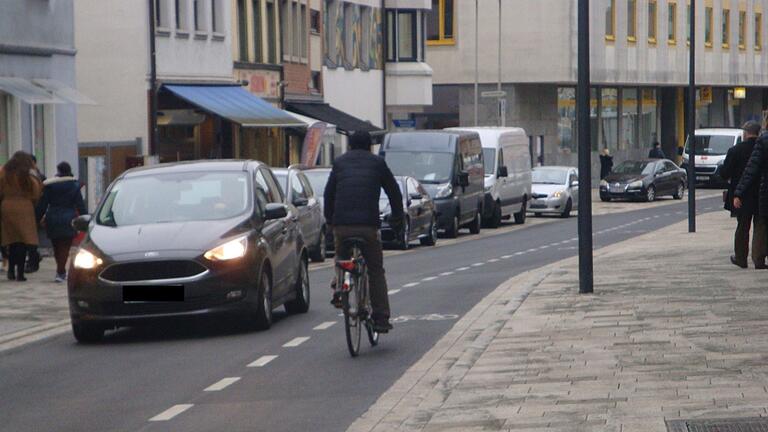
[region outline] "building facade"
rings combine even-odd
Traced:
[[[530,135],[532,151],[544,164],[576,164],[575,86],[577,76],[577,0],[504,0],[501,11],[497,1],[479,0],[476,31],[475,1],[434,0],[438,13],[428,21],[427,55],[434,70],[435,105],[418,119],[422,127],[441,127],[455,125],[498,125],[501,111],[497,98],[482,97],[482,92],[496,91],[499,81],[506,96],[506,124],[525,128]],[[684,142],[685,88],[688,78],[688,2],[684,0],[598,0],[590,2],[590,34],[592,94],[592,150],[608,148],[620,159],[646,156],[653,142],[659,140],[668,156],[676,157]],[[768,56],[763,55],[763,44],[767,36],[764,11],[768,5],[766,0],[705,0],[696,2],[696,77],[699,88],[697,100],[697,126],[735,126],[748,119],[760,119],[766,106],[765,89],[768,85]],[[476,43],[479,68],[477,99],[474,88]],[[501,65],[499,74],[499,42],[501,46]]]

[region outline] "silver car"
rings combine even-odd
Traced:
[[[533,213],[537,216],[544,214],[555,214],[568,219],[572,210],[576,209],[578,204],[578,169],[570,167],[549,166],[534,168],[532,175],[532,198],[527,212]]]

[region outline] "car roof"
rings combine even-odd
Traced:
[[[391,132],[387,135],[448,135],[464,137],[465,136],[478,136],[477,132],[473,131],[465,130],[449,130],[421,130],[415,131],[395,132]]]
[[[575,167],[565,166],[538,166],[533,168],[534,170],[539,169],[550,169],[569,170],[579,170]]]
[[[695,135],[710,135],[733,136],[739,136],[743,134],[743,130],[738,128],[704,128],[700,129],[695,129]]]
[[[320,166],[322,167],[314,167],[302,168],[303,171],[329,171],[333,168],[325,166]]]
[[[516,127],[496,127],[486,126],[484,127],[455,127],[443,129],[447,131],[472,133],[473,132],[478,133],[482,139],[482,137],[500,137],[506,135],[511,135],[516,136],[527,135],[524,129]]]
[[[133,168],[122,174],[121,177],[128,178],[154,174],[177,173],[207,171],[228,171],[232,172],[243,171],[247,171],[249,165],[254,164],[260,166],[265,164],[257,161],[247,160],[204,160],[200,161],[190,161],[158,164]]]

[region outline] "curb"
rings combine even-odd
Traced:
[[[0,353],[34,342],[65,333],[70,329],[70,320],[66,319],[51,323],[38,325],[15,332],[0,336]]]

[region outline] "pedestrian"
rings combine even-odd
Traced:
[[[55,177],[45,181],[41,200],[38,206],[38,219],[45,228],[48,238],[52,241],[57,269],[56,270],[55,282],[62,282],[66,280],[66,265],[73,240],[77,234],[72,225],[72,220],[78,216],[86,213],[85,205],[80,190],[80,183],[73,175],[71,165],[66,162],[62,162],[57,165],[57,173]]]
[[[608,148],[604,148],[600,157],[600,180],[605,179],[610,173],[613,167],[613,156],[611,156]]]
[[[35,218],[35,204],[40,198],[42,186],[37,178],[30,173],[33,168],[33,160],[29,154],[20,151],[15,153],[5,166],[0,176],[0,226],[2,241],[2,246],[8,247],[9,259],[9,265],[7,276],[9,280],[25,281],[24,273],[26,257],[29,246],[36,246],[38,242],[37,226]]]
[[[721,170],[722,179],[730,181],[725,202],[726,209],[731,211],[731,216],[737,218],[737,226],[734,236],[734,255],[729,256],[731,263],[742,268],[748,268],[747,261],[749,250],[749,239],[750,229],[753,225],[752,246],[752,260],[756,269],[766,269],[766,256],[768,252],[768,235],[765,218],[759,214],[759,186],[758,182],[753,182],[741,192],[739,209],[733,205],[735,191],[741,180],[750,158],[755,148],[760,131],[761,125],[754,121],[748,121],[743,126],[743,141],[729,149]]]
[[[648,158],[651,159],[666,159],[666,156],[661,147],[661,146],[660,142],[656,141],[655,141],[652,148],[649,153]]]
[[[38,271],[42,257],[39,252],[37,246],[33,245],[28,248],[28,255],[25,269],[25,273],[33,273]],[[39,168],[37,164],[37,159],[35,155],[31,155],[33,166],[31,173],[38,179],[41,184],[46,181],[46,177]]]

